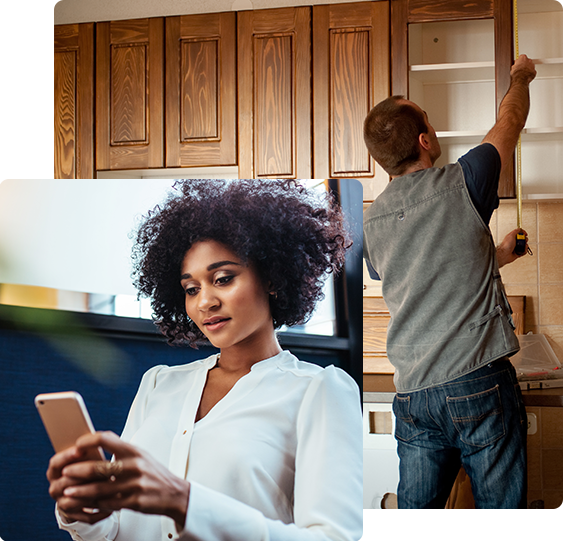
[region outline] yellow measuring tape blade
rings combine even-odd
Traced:
[[[522,184],[521,161],[521,135],[519,135],[517,147],[517,172],[516,170],[517,178],[516,187],[517,209],[517,227],[522,228]],[[514,0],[513,4],[514,18],[515,51],[515,59],[517,59],[519,55],[518,21],[517,0]]]

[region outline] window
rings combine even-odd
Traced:
[[[152,318],[152,311],[148,300],[137,301],[130,277],[130,258],[132,239],[128,237],[135,228],[139,218],[163,199],[174,183],[175,179],[134,179],[61,180],[8,180],[0,184],[0,282],[0,303],[106,314],[128,317]],[[319,303],[311,319],[304,325],[282,329],[292,332],[332,336],[336,334],[335,293],[333,277],[329,275],[324,288],[325,299]],[[302,180],[309,188],[322,192],[328,189],[325,180]],[[232,178],[232,171],[216,171],[215,178]]]

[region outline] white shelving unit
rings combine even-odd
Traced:
[[[537,75],[530,87],[531,104],[529,117],[522,135],[522,177],[524,197],[531,199],[543,197],[547,199],[558,195],[563,198],[563,7],[553,0],[518,0],[519,50],[535,60]]]
[[[440,166],[456,160],[476,144],[480,142],[494,122],[495,116],[494,28],[494,22],[490,20],[463,21],[413,24],[409,25],[409,98],[419,104],[426,112],[440,140],[443,154],[436,165]]]
[[[409,98],[419,104],[427,113],[441,143],[442,153],[438,166],[454,161],[482,140],[495,121],[494,20],[466,20],[462,21],[414,24],[409,25]],[[522,138],[522,173],[524,198],[563,197],[563,7],[554,0],[518,0],[519,49],[536,61],[537,76],[530,88],[531,100],[530,114]]]

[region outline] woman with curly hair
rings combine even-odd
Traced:
[[[171,344],[185,343],[194,346],[208,339],[221,353],[181,366],[155,366],[144,375],[121,438],[107,431],[81,437],[74,447],[53,456],[47,473],[60,527],[68,531],[75,540],[155,541],[159,539],[201,540],[356,541],[362,536],[362,476],[360,400],[357,385],[345,372],[332,366],[325,369],[302,361],[280,348],[274,329],[305,322],[322,296],[322,285],[327,273],[340,271],[350,242],[340,209],[333,200],[322,201],[294,181],[247,181],[184,181],[175,185],[175,193],[150,213],[139,228],[133,254],[135,283],[141,295],[150,296],[156,322]],[[88,451],[99,446],[114,455],[111,462],[81,460]]]

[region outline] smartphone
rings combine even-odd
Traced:
[[[46,430],[54,449],[57,453],[73,446],[78,438],[85,434],[94,432],[94,428],[83,399],[79,393],[72,391],[67,392],[48,393],[36,395],[35,403]],[[106,460],[102,449],[98,448],[86,456],[84,460]]]

